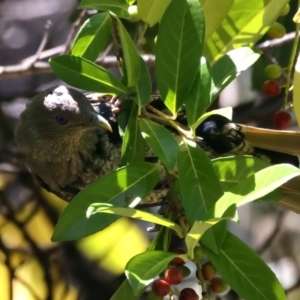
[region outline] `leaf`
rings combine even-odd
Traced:
[[[204,249],[209,259],[216,268],[218,272],[230,286],[240,297],[246,300],[281,300],[286,299],[284,291],[275,275],[271,270],[257,254],[236,236],[229,232],[227,232],[218,256],[206,247]]]
[[[125,279],[114,294],[110,299],[111,300],[118,300],[122,299],[131,300],[138,300],[138,299],[141,294],[140,292],[138,295],[134,295],[133,292],[133,291],[129,283],[128,279]]]
[[[176,257],[180,257],[186,261],[189,259],[186,254],[180,255],[163,251],[150,251],[152,252],[147,252],[134,256],[127,264],[125,269],[125,273],[135,294],[136,295],[153,281],[153,279],[163,271],[165,270],[171,260]]]
[[[283,8],[290,0],[255,0],[251,1],[239,0],[235,0],[228,14],[219,27],[206,41],[204,48],[204,55],[212,65],[217,59],[230,50],[246,46],[252,47],[257,41],[261,39],[271,25],[275,22]],[[212,15],[206,16],[206,18],[215,18],[215,11]]]
[[[78,32],[72,45],[71,50],[71,54],[75,56],[80,56],[86,59],[91,61],[95,61],[98,57],[100,53],[104,51],[107,46],[109,40],[111,35],[111,31],[112,23],[111,18],[108,13],[101,13],[93,16],[86,20]]]
[[[294,78],[293,98],[293,110],[295,113],[298,125],[299,127],[300,125],[300,52],[299,52],[295,67]]]
[[[203,122],[210,116],[216,114],[218,114],[225,117],[226,118],[230,120],[232,120],[232,107],[226,107],[224,108],[213,110],[202,115],[193,126],[194,127],[196,127],[197,124],[197,127]]]
[[[123,72],[125,80],[127,87],[133,87],[137,82],[140,76],[141,69],[140,64],[140,57],[137,52],[134,44],[131,38],[119,18],[114,18],[116,21],[118,32],[119,37],[121,42],[122,52],[122,62]]]
[[[205,32],[205,40],[207,40],[216,30],[221,24],[223,20],[227,15],[231,7],[234,2],[234,0],[200,0],[205,18],[205,25],[206,29]]]
[[[224,194],[218,201],[215,206],[213,215],[216,217],[222,217],[227,208],[233,204],[236,204],[238,207],[246,204],[264,196],[296,176],[300,176],[300,170],[292,165],[286,164],[279,164],[277,165],[273,165],[262,170],[248,177],[236,185],[229,191]]]
[[[87,211],[87,217],[90,217],[95,214],[98,213],[114,214],[127,217],[136,219],[161,225],[162,226],[169,228],[173,230],[177,233],[180,238],[183,238],[183,233],[181,227],[172,221],[168,219],[161,217],[151,213],[141,211],[133,208],[121,207],[114,207],[113,205],[104,203],[95,203],[90,205]]]
[[[207,219],[207,214],[212,208],[218,199],[223,195],[223,191],[216,174],[209,159],[203,150],[197,146],[192,146],[189,144],[185,143],[179,146],[178,161],[178,168],[180,188],[180,193],[183,207],[185,211],[188,220],[191,225],[195,221],[201,221]]]
[[[102,1],[96,0],[81,0],[80,4],[78,6],[79,9],[83,9],[85,8],[90,9],[94,9],[102,11],[110,11],[114,13],[116,15],[122,18],[130,19],[130,15],[128,12],[128,5],[126,0],[100,0]]]
[[[152,84],[150,76],[147,65],[146,64],[142,57],[140,57],[140,65],[141,71],[140,76],[138,80],[136,88],[137,90],[137,97],[134,97],[134,101],[141,107],[147,104],[150,100],[152,89]]]
[[[165,11],[169,4],[170,4],[171,0],[138,0],[137,3],[139,15],[144,22],[149,24],[150,28],[151,27],[155,24],[160,21]]]
[[[52,237],[52,241],[72,240],[81,238],[102,230],[119,218],[117,216],[107,215],[94,215],[89,218],[85,217],[88,208],[91,204],[99,202],[106,203],[110,203],[117,206],[122,206],[132,199],[139,197],[142,199],[146,197],[155,186],[158,180],[159,174],[157,166],[153,164],[145,162],[140,162],[129,165],[112,172],[104,176],[91,184],[75,196],[65,209],[60,216]]]
[[[114,94],[119,95],[128,93],[128,89],[116,78],[112,75],[106,70],[87,60],[83,58],[70,55],[64,55],[52,58],[49,61],[51,67],[54,72],[60,79],[73,86],[90,91],[103,93],[106,94]]]
[[[201,8],[198,1],[188,0],[177,0],[171,2],[164,14],[159,27],[159,32],[157,37],[156,52],[156,70],[157,82],[160,93],[166,105],[175,116],[177,111],[182,105],[192,86],[195,77],[198,71],[203,46],[204,34],[204,20]]]
[[[145,161],[144,160],[146,143],[141,133],[138,123],[138,109],[136,103],[132,108],[128,123],[126,128],[125,133],[123,140],[121,154],[121,164],[124,165],[135,162]]]
[[[211,102],[211,97],[210,93],[211,87],[211,83],[210,68],[204,57],[202,57],[201,62],[200,69],[197,74],[189,95],[188,94],[187,98],[185,102],[186,106],[185,105],[187,120],[189,125],[193,130],[197,128],[199,124],[198,121],[203,113],[204,113],[208,106]]]
[[[261,50],[254,49],[247,47],[241,47],[241,48],[230,51],[225,55],[224,55],[212,66],[211,70],[212,82],[211,93],[212,101],[217,98],[221,91],[232,82],[235,78],[239,76],[241,72],[246,70],[257,61],[261,54]]]
[[[229,217],[225,218],[215,218],[200,222],[195,221],[192,227],[189,231],[185,238],[185,242],[187,247],[187,252],[190,258],[193,259],[194,257],[194,249],[205,232],[221,221],[227,219],[231,218]],[[234,214],[233,213],[232,218],[234,218]]]
[[[166,128],[159,124],[150,120],[144,119],[139,119],[139,123],[140,129],[144,138],[149,146],[162,162],[166,167],[171,174],[174,169],[177,159],[177,153],[179,148],[178,144],[173,136]]]

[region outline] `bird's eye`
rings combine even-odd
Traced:
[[[68,120],[67,118],[61,115],[57,115],[55,118],[58,124],[63,125],[67,124]]]

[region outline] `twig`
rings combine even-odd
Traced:
[[[283,45],[284,44],[288,43],[294,40],[296,33],[297,32],[292,32],[287,34],[283,37],[278,39],[268,40],[255,46],[257,48],[261,50],[265,50],[266,49],[278,47]]]

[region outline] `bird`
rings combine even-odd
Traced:
[[[20,151],[25,154],[28,166],[42,187],[66,201],[71,201],[74,196],[97,179],[115,170],[120,167],[122,139],[119,133],[114,106],[110,103],[102,101],[92,102],[82,92],[61,85],[42,92],[32,98],[21,115],[15,131],[15,139]],[[220,115],[214,114],[205,119],[196,130],[197,142],[210,158],[215,158],[228,155],[252,155],[265,159],[274,164],[281,163],[289,163],[299,168],[298,156],[300,147],[299,131],[281,131],[258,128],[237,124]],[[295,182],[286,186],[286,195],[282,195],[284,200],[277,202],[282,206],[300,214],[300,202],[298,198],[298,188],[299,184]],[[160,180],[148,198],[149,203],[158,201],[166,196],[168,191],[166,179],[160,176]],[[182,112],[176,121],[185,125],[186,121]],[[289,142],[290,147],[286,147],[284,140]],[[153,153],[148,157],[153,160]],[[146,155],[145,160],[149,159]]]

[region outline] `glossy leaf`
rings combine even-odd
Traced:
[[[137,52],[134,44],[132,40],[127,31],[120,20],[121,19],[115,18],[117,25],[118,33],[120,38],[122,50],[122,64],[124,77],[127,87],[133,87],[137,82],[140,77],[141,70],[140,63],[140,57]]]
[[[98,213],[113,214],[122,216],[136,219],[152,223],[158,224],[165,227],[169,228],[173,230],[177,233],[180,238],[183,238],[183,235],[181,227],[172,221],[157,215],[139,210],[133,208],[123,207],[116,207],[110,204],[104,203],[94,203],[88,208],[87,213],[87,217],[90,217],[95,214]]]
[[[219,27],[206,41],[204,49],[204,55],[208,60],[212,64],[223,55],[230,50],[246,46],[252,47],[257,41],[261,39],[271,25],[275,22],[283,8],[290,0],[255,0],[251,1],[239,0],[235,0],[228,14]],[[216,14],[210,15],[205,18],[213,17]]]
[[[144,161],[146,143],[141,133],[138,123],[138,109],[137,105],[133,105],[123,140],[121,154],[121,162],[123,166],[130,163]]]
[[[50,65],[54,72],[60,79],[73,86],[90,91],[109,94],[114,94],[119,95],[128,93],[128,89],[124,86],[122,82],[117,79],[106,70],[87,60],[83,58],[70,55],[64,55],[49,59]]]
[[[196,129],[200,124],[198,121],[202,115],[206,110],[211,101],[211,93],[210,95],[211,87],[211,81],[210,68],[204,57],[202,56],[200,69],[197,74],[191,90],[185,102],[186,106],[186,114],[189,126],[193,129]]]
[[[86,20],[78,32],[71,48],[71,54],[75,56],[80,56],[86,59],[91,61],[95,61],[98,57],[100,53],[104,51],[107,46],[109,40],[111,35],[111,31],[112,23],[111,18],[108,13],[101,13],[93,16]]]
[[[236,236],[229,232],[227,232],[219,253],[218,256],[206,247],[204,249],[209,259],[216,268],[218,272],[226,281],[235,292],[242,298],[246,300],[270,300],[268,299],[281,300],[286,299],[286,297],[283,289],[275,275],[271,270],[257,254]]]
[[[114,294],[110,299],[111,300],[118,300],[122,299],[131,300],[138,300],[139,297],[141,293],[137,295],[135,295],[134,296],[133,291],[129,283],[128,279],[125,279]]]
[[[212,81],[211,94],[212,100],[216,99],[216,98],[225,87],[229,85],[235,78],[239,76],[241,72],[246,70],[256,62],[262,53],[258,50],[247,47],[241,47],[241,48],[230,51],[225,55],[223,56],[212,66],[211,71]]]
[[[179,148],[178,159],[178,168],[180,188],[180,193],[184,209],[188,220],[190,224],[196,221],[201,221],[207,219],[207,214],[212,208],[218,199],[223,195],[223,191],[216,174],[209,159],[203,150],[196,146],[184,142]]]
[[[197,1],[189,0],[177,0],[171,2],[164,14],[160,24],[156,47],[156,71],[158,87],[161,95],[166,105],[174,115],[184,102],[192,86],[195,77],[198,71],[202,52],[204,36],[204,20],[201,7]]]
[[[83,191],[76,195],[61,214],[55,229],[52,239],[53,241],[64,240],[72,240],[81,238],[102,230],[119,218],[113,215],[94,215],[89,218],[86,217],[87,210],[91,204],[100,202],[105,203],[110,203],[117,206],[123,206],[127,204],[138,197],[142,199],[146,197],[152,190],[155,186],[158,180],[159,174],[157,166],[150,163],[143,162],[129,165],[112,172],[89,185]]]
[[[136,88],[137,90],[137,95],[138,96],[134,97],[134,101],[141,107],[147,104],[150,100],[152,89],[152,84],[150,76],[147,65],[146,64],[142,57],[140,57],[140,67],[141,71],[140,76],[138,80]]]
[[[144,119],[139,119],[139,123],[140,129],[144,138],[149,146],[162,162],[166,167],[170,173],[172,173],[176,163],[177,159],[177,153],[179,148],[178,144],[173,136],[166,128],[159,124],[150,120]]]
[[[150,27],[160,21],[165,11],[169,4],[170,4],[171,0],[138,0],[137,3],[139,15],[144,22],[149,24]]]
[[[234,0],[199,0],[202,6],[204,15],[205,17],[205,28],[206,26],[205,35],[205,39],[207,40],[212,34],[221,24],[227,15],[231,7],[234,2]]]
[[[300,176],[300,170],[292,165],[286,164],[281,164],[277,165],[273,165],[258,172],[246,178],[236,185],[229,191],[222,196],[218,201],[214,209],[214,217],[222,217],[227,208],[233,204],[235,204],[239,207],[248,203],[256,200],[266,195],[272,191],[296,176]]]
[[[125,269],[125,273],[135,294],[136,295],[148,285],[152,282],[155,277],[165,270],[171,260],[176,257],[181,257],[187,262],[188,258],[186,254],[180,255],[168,252],[160,251],[150,251],[152,252],[147,252],[137,255],[130,260],[127,264]]]
[[[94,9],[102,11],[110,11],[114,13],[116,15],[122,18],[130,19],[130,15],[128,12],[128,5],[126,0],[100,0],[102,1],[96,0],[81,0],[80,4],[78,6],[79,9]]]

